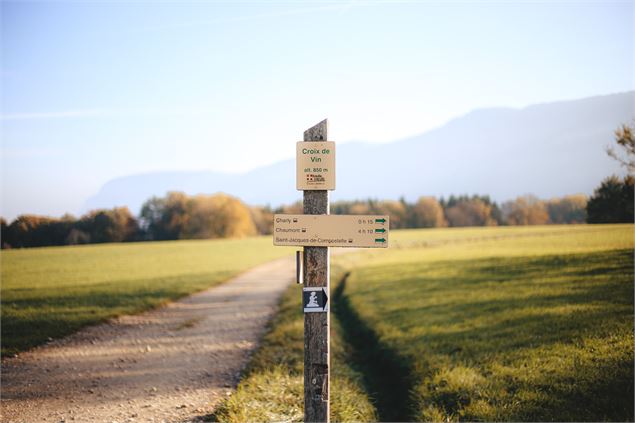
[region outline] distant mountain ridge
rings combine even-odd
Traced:
[[[360,142],[339,144],[337,152],[337,189],[331,193],[331,200],[368,198],[393,199],[402,197],[412,200],[422,195],[445,196],[452,194],[488,194],[496,201],[504,201],[529,192],[543,198],[579,193],[590,194],[603,178],[613,173],[622,173],[618,164],[607,156],[604,150],[613,140],[615,128],[635,118],[635,91],[529,106],[522,109],[503,108],[479,109],[451,121],[441,127],[416,136],[386,144],[375,144]],[[224,192],[238,197],[249,204],[269,204],[275,206],[300,200],[302,194],[295,190],[295,160],[286,160],[242,174],[229,174],[205,171],[157,172],[116,178],[105,184],[96,195],[86,201],[85,210],[126,205],[136,214],[144,201],[154,195],[162,196],[169,191],[183,191],[189,194]]]

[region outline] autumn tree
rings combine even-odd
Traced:
[[[506,224],[511,225],[536,225],[547,224],[549,221],[549,216],[544,202],[532,195],[524,195],[526,196],[517,197],[515,200],[506,202],[502,205],[503,218]]]
[[[66,238],[74,223],[74,217],[67,215],[60,219],[45,216],[29,215],[19,215],[3,232],[3,244],[8,244],[4,247],[22,248],[26,247],[57,246],[66,244]]]
[[[356,202],[352,204],[348,213],[343,213],[341,214],[362,215],[367,215],[372,214],[371,209],[368,203],[360,202]]]
[[[345,215],[376,214],[381,213],[380,208],[380,202],[372,199],[368,199],[364,200],[340,200],[330,204],[330,214]]]
[[[347,215],[359,215],[372,214],[371,209],[371,204],[375,204],[375,202],[371,200],[365,200],[363,201],[359,200],[349,201],[341,200],[331,204],[330,209],[330,214]]]
[[[30,215],[21,215],[14,219],[8,227],[6,232],[6,236],[3,236],[3,241],[10,245],[13,248],[22,248],[31,246],[32,242],[32,234],[41,222],[38,216]]]
[[[473,226],[493,226],[497,225],[497,221],[493,218],[492,214],[493,206],[487,203],[482,199],[477,197],[469,198],[465,197],[458,200],[455,200],[451,197],[447,204],[445,211],[445,216],[449,225],[454,227]]]
[[[548,213],[550,223],[559,224],[577,224],[586,222],[586,209],[588,198],[582,194],[575,195],[571,195],[560,198],[554,198],[546,202],[547,213]]]
[[[187,195],[181,192],[169,192],[165,198],[153,197],[146,201],[142,207],[140,216],[142,229],[145,231],[147,237],[152,240],[173,240],[178,239],[187,221],[187,203],[188,199]]]
[[[631,175],[635,174],[635,127],[624,124],[615,131],[615,141],[617,145],[617,149],[611,146],[607,147],[606,151],[608,155],[620,163],[627,171]]]
[[[384,214],[390,215],[390,226],[395,229],[409,227],[408,218],[411,206],[403,198],[398,201],[391,200],[379,201],[372,199],[362,200],[346,201],[342,200],[331,204],[330,210],[331,214],[357,215]]]
[[[382,214],[390,216],[390,225],[391,229],[398,229],[407,227],[407,210],[405,201],[385,200],[376,203],[373,208],[369,210],[370,213],[375,214]]]
[[[411,208],[409,220],[409,226],[417,228],[439,227],[443,227],[447,226],[447,222],[445,218],[443,208],[437,199],[433,197],[420,197],[416,203]]]
[[[198,238],[202,239],[215,238],[234,238],[255,235],[257,231],[252,219],[249,208],[236,198],[228,195],[219,193],[214,195],[198,195],[189,199],[186,211],[187,219],[179,238],[183,239]]]
[[[120,242],[134,240],[139,229],[137,221],[127,207],[116,207],[109,210],[107,209],[95,210],[88,213],[80,218],[80,229],[89,235],[91,243]]]
[[[19,215],[9,226],[8,231],[10,234],[9,238],[11,239],[10,246],[18,248],[28,247],[47,246],[56,245],[56,240],[51,238],[54,231],[53,226],[56,220],[49,217],[33,215]]]
[[[273,212],[269,206],[262,207],[254,206],[249,208],[251,218],[256,228],[257,232],[262,235],[268,235],[272,234],[273,230]]]

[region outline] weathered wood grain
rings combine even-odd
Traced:
[[[330,353],[329,349],[330,341],[329,337],[330,313],[304,313],[304,422],[329,422],[329,380],[330,372],[329,363]],[[308,287],[326,287],[330,297],[329,251],[329,247],[304,247],[304,285]],[[329,214],[329,198],[328,191],[305,191],[303,199],[304,214]],[[327,141],[328,123],[326,119],[304,132],[304,141]]]

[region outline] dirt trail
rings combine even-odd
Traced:
[[[2,362],[2,421],[11,422],[153,422],[195,421],[211,413],[215,405],[237,385],[238,378],[275,308],[280,295],[294,276],[294,264],[290,257],[259,266],[221,285],[147,313],[119,318],[107,323],[85,329],[75,334]]]

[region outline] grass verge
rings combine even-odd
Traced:
[[[19,250],[1,250],[1,279],[2,355],[13,354],[43,343],[48,339],[65,336],[87,325],[97,323],[118,315],[136,313],[220,283],[253,266],[290,253],[291,249],[272,247],[270,236],[237,240],[179,241],[38,248]]]
[[[335,261],[351,271],[344,294],[358,318],[376,338],[377,344],[396,352],[408,363],[415,381],[410,399],[415,412],[412,418],[423,421],[633,421],[633,225],[594,225],[590,226],[448,230],[395,232],[391,240],[395,248],[336,257]]]
[[[301,307],[301,286],[294,285],[287,290],[282,299],[279,312],[271,323],[268,331],[254,355],[235,393],[218,407],[214,415],[214,420],[222,422],[271,421],[300,422],[303,418],[303,315]],[[351,350],[341,337],[341,330],[335,318],[331,320],[331,420],[364,422],[377,421],[376,411],[364,391],[361,374],[349,365]]]

